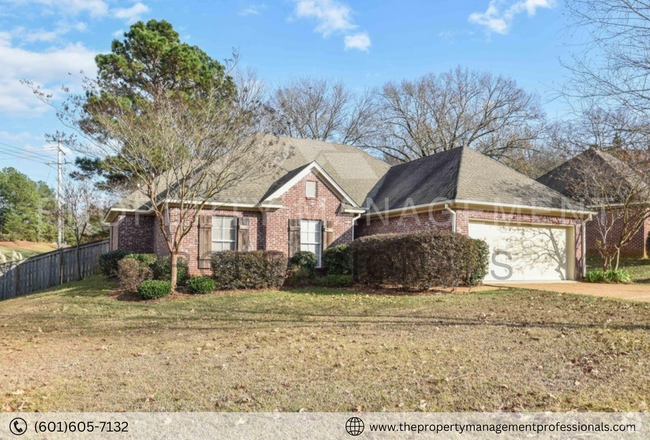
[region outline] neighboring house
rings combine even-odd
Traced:
[[[612,182],[610,190],[606,187],[599,192],[609,192],[609,201],[602,203],[590,203],[589,209],[600,212],[587,223],[586,234],[586,242],[587,254],[597,254],[598,248],[598,242],[603,240],[602,236],[607,231],[610,235],[609,240],[613,242],[617,241],[622,229],[622,218],[623,212],[616,207],[623,202],[617,198],[633,195],[637,196],[646,192],[647,187],[636,172],[624,162],[607,153],[597,149],[590,148],[563,163],[536,180],[574,200],[593,199],[598,197],[599,188],[591,189],[590,178],[602,179],[606,182]],[[631,240],[621,250],[622,255],[634,257],[647,257],[647,245],[650,232],[650,219],[646,219]],[[611,230],[609,227],[611,219],[615,219]]]
[[[219,200],[210,201],[210,210],[202,215],[192,233],[186,239],[184,253],[193,274],[208,268],[211,253],[223,250],[276,250],[291,255],[299,250],[313,251],[321,259],[323,249],[333,245],[351,242],[356,236],[435,229],[447,230],[486,240],[491,247],[490,270],[486,280],[561,280],[581,278],[584,265],[582,242],[584,220],[589,214],[557,192],[469,148],[459,148],[393,167],[353,147],[318,141],[280,137],[282,145],[293,147],[293,154],[283,162],[275,176],[243,184],[219,195]],[[142,197],[135,192],[113,207],[107,215],[107,221],[111,223],[111,248],[165,255],[166,249],[156,222]],[[171,203],[168,216],[172,227],[178,211]]]

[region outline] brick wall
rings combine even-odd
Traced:
[[[134,215],[121,215],[111,225],[111,250],[120,249],[140,253],[154,253],[153,236],[153,228],[155,225],[155,218],[150,216]]]
[[[590,255],[598,255],[598,241],[602,239],[604,232],[609,229],[609,225],[611,221],[612,216],[601,217],[596,215],[593,220],[587,224],[587,253]],[[645,252],[647,239],[650,232],[650,219],[646,219],[645,223],[633,237],[630,242],[622,248],[621,253],[624,256],[640,258],[645,257]],[[610,243],[613,243],[619,240],[622,228],[622,221],[618,219],[614,221],[614,227],[608,232]]]
[[[221,216],[248,217],[250,226],[250,250],[275,250],[288,253],[288,228],[290,219],[332,221],[333,229],[333,245],[351,242],[353,233],[352,226],[352,215],[340,214],[341,202],[319,177],[312,173],[288,190],[282,197],[283,208],[268,212],[221,210],[204,210],[203,215]],[[165,256],[169,254],[164,238],[155,217],[133,216],[121,216],[113,225],[118,225],[117,238],[117,246],[121,249],[137,252],[154,252],[160,256]],[[199,274],[198,263],[198,221],[183,240],[181,256],[186,259],[192,274]],[[179,208],[170,208],[167,214],[170,231],[172,232],[178,227],[180,215]],[[306,181],[315,181],[318,185],[317,199],[306,198]]]
[[[210,209],[202,210],[202,215],[233,217],[248,217],[250,232],[249,240],[251,250],[259,249],[259,226],[261,222],[261,214],[258,212]],[[206,275],[210,275],[210,270],[204,269],[203,273],[198,268],[198,259],[199,255],[198,240],[198,219],[188,234],[184,237],[181,255],[188,263],[190,274],[195,275],[201,274]],[[170,228],[172,232],[178,227],[180,212],[179,208],[170,208],[168,216],[169,220]],[[167,255],[166,246],[164,242],[160,231],[160,244],[157,249],[166,249],[156,252],[160,255]]]
[[[333,221],[333,245],[351,242],[353,234],[352,223],[352,215],[340,213],[341,203],[337,196],[333,193],[319,177],[311,173],[286,192],[282,197],[282,209],[264,214],[265,241],[263,246],[267,250],[275,250],[288,253],[289,241],[288,231],[290,219]],[[316,181],[318,186],[317,199],[309,199],[306,195],[306,181]]]
[[[391,233],[414,232],[430,230],[446,230],[451,231],[451,213],[439,210],[426,213],[412,214],[387,218],[379,218],[368,220],[363,218],[358,220],[355,230],[356,237],[387,233]]]

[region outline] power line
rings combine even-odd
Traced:
[[[4,143],[0,142],[0,145],[4,147],[0,149],[0,151],[8,152],[16,154],[29,155],[31,156],[49,160],[53,157],[36,151],[30,151]]]

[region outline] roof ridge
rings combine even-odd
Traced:
[[[295,140],[316,142],[321,143],[340,146],[351,149],[355,150],[372,159],[378,162],[386,164],[390,166],[386,161],[374,156],[366,151],[362,148],[353,145],[345,144],[338,142],[325,141],[316,139],[306,138],[300,138],[283,135],[276,135],[280,138],[291,140]]]

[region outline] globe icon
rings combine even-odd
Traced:
[[[364,428],[364,423],[361,418],[356,417],[352,417],[346,421],[346,430],[350,435],[354,436],[358,436],[363,432]]]

